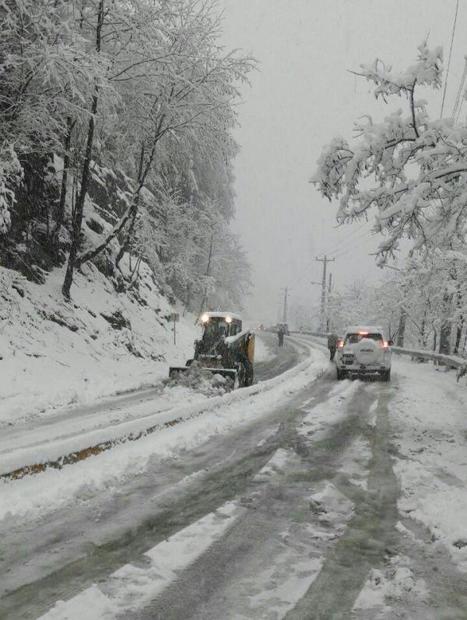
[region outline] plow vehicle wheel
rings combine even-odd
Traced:
[[[344,370],[342,370],[337,367],[336,369],[337,379],[337,380],[341,380],[345,379],[346,375],[346,371]]]

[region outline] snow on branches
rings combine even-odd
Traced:
[[[149,264],[157,281],[170,287],[193,307],[198,305],[195,293],[215,286],[217,295],[238,296],[238,287],[231,273],[245,269],[245,259],[228,227],[233,214],[233,159],[238,149],[231,132],[236,124],[240,91],[256,61],[237,50],[225,50],[221,43],[221,17],[216,0],[0,0],[0,260],[8,255],[8,262],[30,272],[34,264],[49,268],[67,261],[63,295],[69,298],[75,270],[92,260],[109,274],[125,272],[128,287],[135,285],[141,262]],[[207,267],[212,235],[200,234],[212,228],[213,221],[229,242],[229,261],[224,259],[225,277]],[[189,203],[189,221],[198,233],[179,239],[179,230],[187,230],[181,216]],[[202,228],[205,212],[212,218]],[[215,255],[218,263],[225,258],[219,253]]]
[[[443,56],[442,47],[437,47],[430,51],[425,41],[418,48],[418,61],[404,71],[399,73],[392,72],[392,67],[386,67],[383,61],[377,59],[370,65],[361,65],[362,71],[357,74],[364,77],[369,81],[374,83],[376,87],[374,93],[376,98],[381,97],[386,101],[389,96],[409,94],[413,91],[415,85],[440,88],[442,82]]]
[[[336,219],[341,222],[356,220],[375,212],[374,230],[386,236],[377,251],[380,263],[384,263],[399,247],[400,240],[405,237],[414,240],[413,249],[425,251],[434,247],[451,247],[456,243],[464,244],[467,228],[467,128],[454,125],[451,119],[430,120],[425,101],[414,96],[420,86],[437,89],[441,86],[442,72],[442,48],[429,49],[425,43],[418,48],[418,62],[398,74],[379,60],[370,65],[363,65],[359,74],[375,85],[374,95],[388,102],[394,96],[405,98],[407,102],[405,112],[398,108],[377,124],[368,115],[354,124],[355,139],[350,143],[342,138],[335,138],[323,151],[318,161],[318,168],[312,180],[324,197],[340,200]]]
[[[5,235],[9,230],[11,222],[10,210],[15,205],[15,194],[12,185],[17,184],[22,177],[23,171],[14,149],[11,145],[7,156],[0,158],[0,235]],[[5,156],[5,152],[2,154]]]

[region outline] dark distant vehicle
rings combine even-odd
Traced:
[[[277,326],[277,331],[282,330],[282,332],[285,334],[283,335],[289,336],[290,334],[289,327],[287,323],[278,323]]]

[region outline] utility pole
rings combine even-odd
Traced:
[[[315,281],[311,281],[310,283],[315,286],[317,286],[321,287],[321,284],[323,283]],[[311,320],[312,324],[313,322],[313,317]],[[321,317],[320,320],[321,322]],[[320,328],[319,326],[318,329]]]
[[[321,330],[324,332],[326,329],[326,297],[327,275],[327,264],[330,262],[334,262],[336,258],[328,258],[326,254],[323,258],[316,257],[315,260],[323,263],[323,270],[321,286],[321,297],[320,316]]]
[[[287,322],[287,314],[288,294],[288,288],[287,286],[284,290],[283,308],[283,312],[282,321],[285,325]]]
[[[329,273],[328,286],[328,291],[327,302],[326,311],[327,309],[326,316],[326,331],[330,332],[331,323],[329,313],[329,305],[331,297],[332,286],[333,276],[332,272]]]

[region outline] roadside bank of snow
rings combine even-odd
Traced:
[[[45,284],[39,285],[28,281],[16,272],[0,267],[0,292],[2,296],[0,315],[0,427],[47,415],[65,406],[89,404],[100,398],[157,384],[166,377],[167,363],[182,364],[191,353],[197,332],[192,317],[182,318],[177,325],[177,345],[173,344],[173,324],[167,320],[174,309],[158,289],[147,266],[142,265],[138,287],[124,293],[118,293],[110,282],[92,264],[87,264],[75,276],[71,302],[65,302],[61,292],[63,269],[57,269],[48,275]]]
[[[135,476],[146,470],[152,459],[162,459],[174,457],[181,452],[199,445],[215,435],[227,432],[271,412],[287,402],[292,395],[320,375],[327,366],[327,361],[320,351],[310,349],[309,358],[294,368],[275,378],[256,385],[229,393],[224,396],[207,399],[204,403],[193,404],[178,411],[177,417],[184,419],[183,423],[168,427],[137,441],[118,445],[108,451],[81,462],[66,466],[59,470],[50,469],[38,475],[17,480],[0,481],[0,492],[2,499],[0,506],[0,518],[17,515],[35,518],[35,515],[44,514],[71,501],[86,501],[90,493],[102,490],[117,490],[123,478]]]
[[[207,384],[206,388],[211,390],[211,395],[201,389],[195,390],[180,385],[174,386],[160,385],[158,388],[137,393],[138,398],[121,397],[111,401],[112,407],[108,409],[109,401],[104,402],[102,409],[94,406],[83,415],[74,416],[74,412],[79,413],[79,409],[68,410],[53,424],[50,418],[29,428],[15,426],[5,428],[0,439],[0,475],[8,474],[29,465],[53,463],[73,453],[109,442],[113,442],[143,433],[152,425],[157,424],[162,426],[175,420],[178,414],[172,411],[180,409],[181,403],[191,411],[194,406],[204,402],[215,394],[215,387]],[[118,406],[120,400],[125,404]]]
[[[398,386],[389,405],[395,436],[398,457],[393,467],[401,483],[401,495],[398,506],[404,517],[419,521],[430,530],[434,545],[439,541],[445,545],[461,570],[467,571],[467,388],[456,381],[455,372],[438,372],[431,365],[415,363],[395,358]]]
[[[271,348],[267,345],[261,337],[261,333],[257,333],[255,340],[255,363],[261,362],[268,362],[275,358],[275,354]]]

